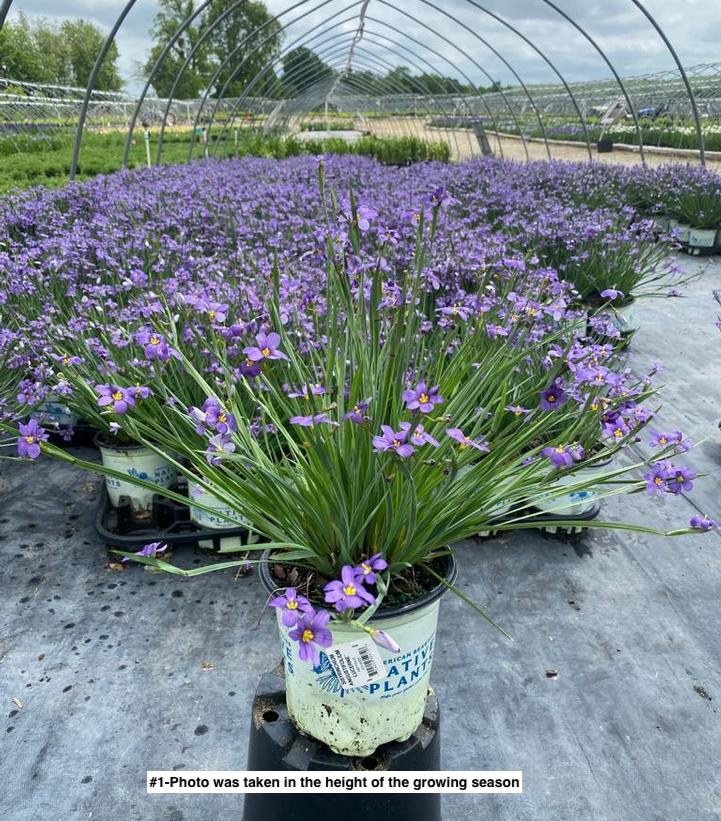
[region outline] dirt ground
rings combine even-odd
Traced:
[[[465,129],[440,129],[427,127],[422,119],[408,118],[367,119],[363,125],[378,137],[390,137],[416,136],[429,141],[444,141],[450,143],[453,160],[469,159],[481,155],[474,133]],[[527,154],[522,140],[509,137],[500,137],[489,133],[489,140],[495,155],[507,159],[523,161],[527,159],[536,160],[549,159],[544,142],[526,142]],[[589,155],[585,145],[555,144],[549,143],[551,158],[572,161],[588,161]],[[630,165],[641,164],[640,155],[635,152],[616,150],[610,153],[598,154],[592,145],[592,157],[594,161]],[[646,162],[650,167],[673,163],[699,162],[685,155],[671,155],[646,151]],[[707,159],[707,167],[721,172],[721,159]]]

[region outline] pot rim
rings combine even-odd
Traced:
[[[453,585],[457,577],[458,567],[454,552],[449,548],[448,553],[440,558],[444,563],[443,575],[447,584],[439,582],[436,586],[421,597],[413,602],[376,611],[370,619],[371,623],[407,615],[416,611],[434,602],[450,589],[448,585]],[[269,596],[283,587],[274,584],[269,564],[270,550],[262,552],[258,566],[261,583]]]
[[[96,447],[112,451],[137,450],[150,450],[147,446],[136,442],[131,442],[127,444],[119,444],[108,439],[103,431],[97,431],[93,438],[93,443]]]

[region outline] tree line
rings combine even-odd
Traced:
[[[198,8],[200,0],[161,0],[150,31],[153,46],[138,71],[138,79],[152,77],[151,88],[160,97],[172,96],[177,99],[193,99],[206,92],[213,96],[237,97],[244,93],[279,99],[301,95],[315,86],[333,83],[337,72],[311,49],[301,46],[283,53],[281,24],[259,0],[237,4],[235,0],[217,0],[176,38],[179,28]],[[92,23],[79,19],[53,24],[42,18],[27,19],[23,14],[0,29],[0,76],[25,81],[83,87],[87,81],[104,39],[102,31]],[[397,66],[384,74],[362,69],[352,70],[343,80],[347,87],[372,96],[392,94],[474,94],[497,89],[498,82],[489,88],[462,83],[456,78],[427,73],[414,73],[406,66]],[[122,89],[123,82],[118,70],[118,49],[113,44],[96,84],[97,90],[114,91]]]

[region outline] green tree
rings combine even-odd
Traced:
[[[53,76],[48,71],[41,53],[34,42],[30,28],[26,18],[22,14],[16,21],[6,22],[0,30],[0,77],[29,82],[52,82]]]
[[[208,79],[208,48],[204,43],[191,55],[201,33],[198,25],[190,24],[174,43],[152,79],[152,86],[156,94],[161,97],[168,97],[178,77],[178,82],[175,89],[174,96],[180,99],[191,99],[197,97],[206,86]],[[149,76],[161,54],[181,26],[195,11],[197,4],[192,0],[160,0],[160,7],[155,16],[153,26],[150,32],[154,42],[147,60],[144,66],[145,76]],[[189,58],[188,67],[180,74],[182,68]]]
[[[92,68],[106,36],[94,25],[82,19],[65,20],[56,26],[43,17],[30,20],[21,14],[16,22],[6,23],[0,32],[0,74],[9,78],[33,82],[83,87],[87,84]],[[117,68],[118,48],[113,44],[106,57],[95,86],[99,90],[119,90],[123,84]]]
[[[63,41],[71,70],[72,84],[81,87],[87,85],[93,67],[106,37],[94,24],[82,19],[69,20],[62,21],[57,34]],[[117,47],[113,42],[104,60],[95,84],[95,89],[103,91],[118,91],[124,86],[118,70],[117,65],[119,54]]]
[[[282,60],[283,68],[281,79],[284,85],[287,96],[295,96],[318,83],[331,78],[335,73],[314,51],[302,46],[294,49],[287,53]]]
[[[229,12],[234,0],[216,0],[209,9],[201,27],[203,31],[212,30],[207,39],[208,47],[207,57],[210,71],[215,72],[236,48],[240,47],[228,64],[220,70],[212,92],[218,94],[225,88],[223,95],[227,97],[239,97],[251,81],[259,75],[277,56],[280,50],[280,24],[267,10],[263,2],[246,2]],[[262,95],[276,79],[274,72],[269,70],[263,75],[263,82],[254,84],[252,96]],[[248,42],[241,46],[248,37]]]

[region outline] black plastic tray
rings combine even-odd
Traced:
[[[580,515],[574,515],[559,513],[557,514],[547,513],[540,511],[530,521],[534,521],[536,527],[549,536],[575,536],[579,535],[584,531],[583,522],[594,520],[598,517],[601,509],[601,501],[596,501],[588,512]],[[579,522],[578,527],[570,528],[566,526],[560,527],[554,525],[554,522]]]
[[[112,507],[105,487],[100,495],[95,521],[96,529],[101,538],[110,545],[128,551],[136,551],[151,542],[161,542],[169,546],[186,545],[197,545],[201,541],[208,541],[212,543],[212,549],[220,553],[222,540],[231,537],[241,537],[246,544],[251,533],[245,527],[232,527],[220,529],[209,529],[201,527],[190,520],[190,508],[186,505],[158,496],[154,496],[152,514],[149,522],[137,522],[132,518],[129,499],[122,497],[119,507]],[[240,551],[222,551],[227,554]],[[181,487],[175,490],[182,492]]]

